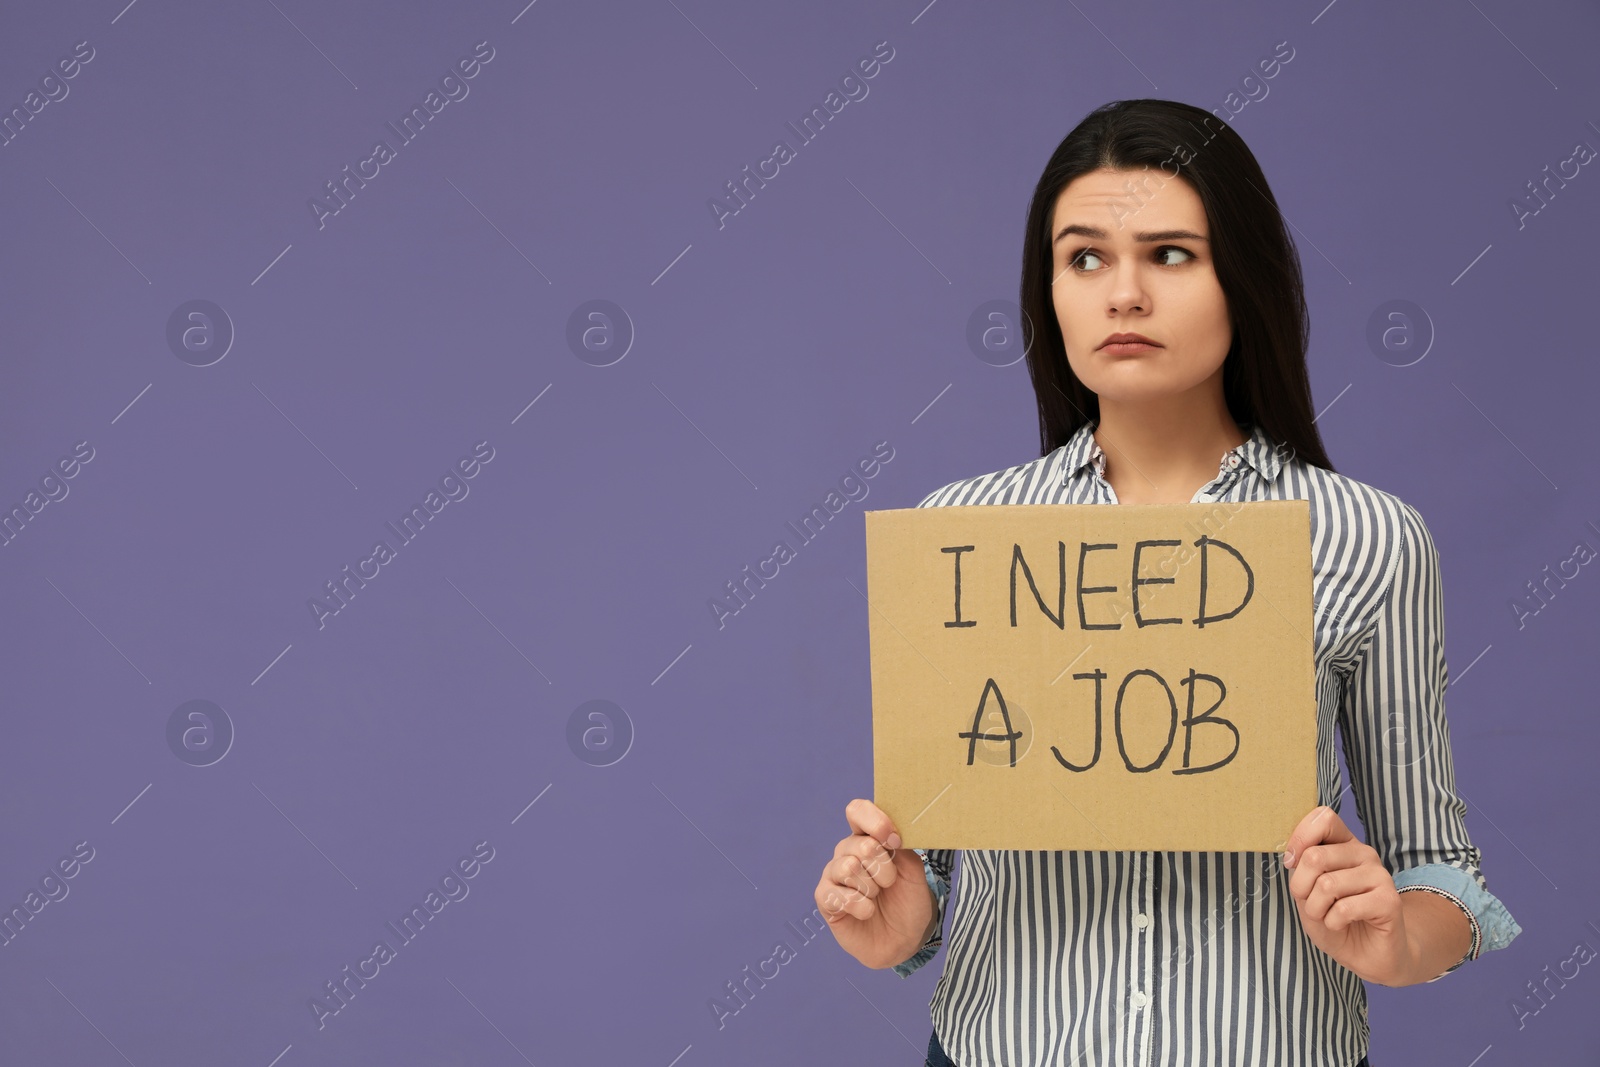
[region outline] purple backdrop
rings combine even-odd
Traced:
[[[859,966],[830,937],[796,937],[851,798],[872,793],[862,509],[911,506],[936,486],[1037,455],[1033,396],[1017,352],[969,343],[974,314],[1015,296],[1026,199],[1053,145],[1091,108],[1115,97],[1169,96],[1227,113],[1261,160],[1300,243],[1314,328],[1311,361],[1320,425],[1337,467],[1418,506],[1438,541],[1445,573],[1454,756],[1490,884],[1525,928],[1518,941],[1432,986],[1371,990],[1374,1063],[1592,1064],[1600,1047],[1594,974],[1553,980],[1580,942],[1600,947],[1589,834],[1595,702],[1574,661],[1593,647],[1599,582],[1574,547],[1600,547],[1600,482],[1593,457],[1595,235],[1600,213],[1595,7],[1566,0],[1532,17],[1507,0],[1391,6],[1343,3],[977,5],[490,2],[320,5],[304,0],[99,0],[10,6],[0,38],[5,381],[0,400],[7,739],[0,761],[0,905],[38,904],[0,947],[0,1062],[147,1065],[920,1063],[938,961],[908,980]],[[869,488],[721,627],[708,604],[873,448],[890,453]],[[797,955],[721,1025],[709,1003],[783,939]],[[833,92],[850,101],[807,141],[792,129]],[[433,890],[437,909],[405,941],[394,929]],[[1244,79],[1284,41],[1292,56],[1270,81]]]

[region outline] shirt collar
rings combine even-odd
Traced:
[[[1250,425],[1246,442],[1223,454],[1219,462],[1219,473],[1230,466],[1230,457],[1237,455],[1238,461],[1248,465],[1268,481],[1275,479],[1283,464],[1282,451],[1259,425]],[[1097,423],[1089,422],[1080,426],[1063,447],[1063,485],[1087,466],[1094,465],[1097,471],[1103,470],[1104,454],[1093,435]]]

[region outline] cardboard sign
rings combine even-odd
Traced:
[[[875,803],[890,816],[907,847],[1024,850],[1271,851],[1280,849],[1300,819],[1318,804],[1309,503],[1303,500],[1153,505],[976,505],[866,511]]]

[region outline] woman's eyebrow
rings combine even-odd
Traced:
[[[1188,239],[1186,240],[1209,241],[1203,235],[1183,229],[1160,231],[1149,231],[1136,234],[1134,239],[1138,242],[1149,242]],[[1051,244],[1057,243],[1064,237],[1074,234],[1095,239],[1106,239],[1107,233],[1103,229],[1078,224],[1069,224],[1060,230]]]

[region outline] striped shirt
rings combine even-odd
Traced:
[[[963,850],[957,879],[955,850],[919,849],[940,921],[919,952],[893,969],[904,978],[929,961],[943,944],[946,901],[958,880],[946,959],[929,1004],[937,1037],[951,1058],[964,1067],[1051,1065],[1350,1067],[1366,1054],[1370,1034],[1362,979],[1317,948],[1304,933],[1278,852],[1046,851]],[[1338,810],[1344,789],[1333,745],[1338,725],[1360,823],[1399,890],[1436,892],[1459,906],[1469,919],[1472,940],[1466,955],[1431,982],[1515,938],[1522,929],[1487,886],[1457,792],[1443,699],[1447,683],[1438,553],[1418,511],[1382,490],[1306,463],[1254,426],[1240,426],[1250,439],[1223,455],[1216,478],[1196,493],[1194,503],[1306,498],[1310,503],[1319,802]],[[919,505],[1117,503],[1091,423],[1080,427],[1067,443],[1037,460],[945,485]]]

